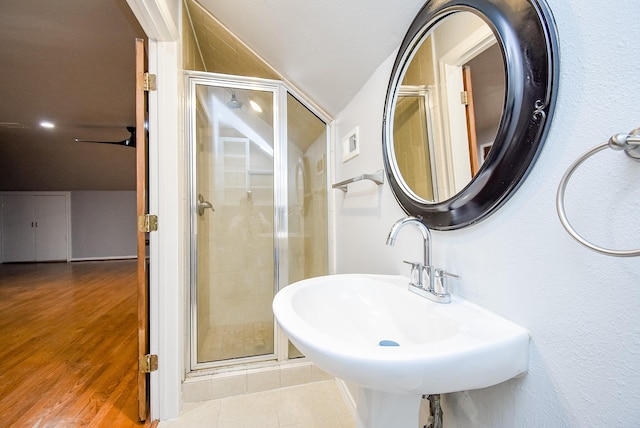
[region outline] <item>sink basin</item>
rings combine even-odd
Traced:
[[[272,302],[276,319],[296,347],[318,366],[337,377],[363,388],[357,399],[359,427],[417,427],[419,400],[423,394],[436,394],[482,388],[497,384],[527,372],[530,336],[526,329],[453,295],[451,303],[443,304],[432,302],[409,291],[407,278],[401,276],[349,274],[318,277],[294,283],[279,291]],[[398,419],[415,407],[415,416],[403,424]]]

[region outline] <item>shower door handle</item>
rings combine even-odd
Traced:
[[[203,194],[199,194],[198,197],[197,207],[197,211],[199,216],[203,216],[206,208],[207,209],[208,208],[212,210],[212,212],[215,211],[215,210],[210,202],[204,200]]]

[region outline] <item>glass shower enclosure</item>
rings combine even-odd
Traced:
[[[187,72],[187,90],[189,138],[190,255],[190,370],[214,368],[272,360],[283,360],[301,355],[286,339],[275,323],[271,307],[273,296],[280,288],[298,280],[328,273],[327,197],[327,171],[328,125],[280,81],[193,72]]]

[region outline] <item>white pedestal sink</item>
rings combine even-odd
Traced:
[[[356,384],[360,387],[357,399],[358,428],[417,428],[421,395],[437,394],[488,387],[525,373],[528,367],[529,335],[527,330],[509,321],[455,296],[449,304],[435,303],[408,291],[408,278],[398,276],[352,274],[326,276],[299,281],[278,292],[273,303],[275,317],[294,345],[318,366],[337,377]]]

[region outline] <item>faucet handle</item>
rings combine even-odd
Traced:
[[[440,276],[445,277],[443,276],[448,276],[457,279],[461,278],[460,277],[459,275],[448,272],[445,269],[441,268],[433,268],[435,273],[436,277]]]
[[[415,268],[420,266],[422,267],[423,265],[419,262],[413,262],[405,260],[403,260],[403,263],[408,264],[412,266],[412,268]]]
[[[404,260],[403,263],[411,265],[410,285],[420,288],[423,288],[424,281],[423,280],[423,273],[425,270],[426,266],[419,262],[412,262]]]
[[[452,277],[458,280],[461,276],[447,272],[444,268],[434,268],[434,291],[437,295],[444,296],[449,296],[447,277]]]

